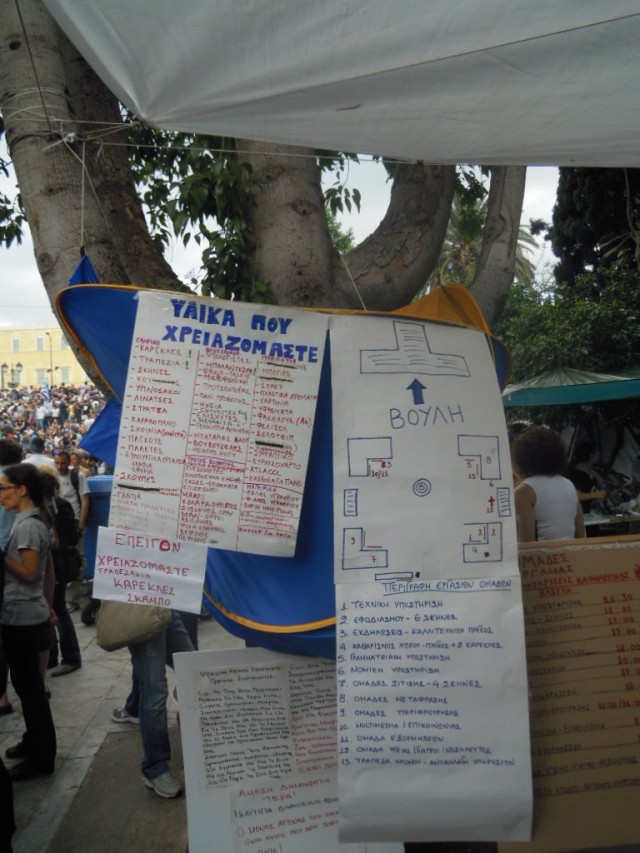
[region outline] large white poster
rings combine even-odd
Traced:
[[[398,317],[335,317],[331,320],[334,462],[334,562],[338,607],[338,653],[340,837],[347,841],[379,839],[413,841],[527,840],[531,830],[532,800],[523,609],[518,568],[511,465],[503,411],[487,340],[481,332]]]
[[[512,497],[512,473],[501,397],[485,336],[477,331],[401,318],[377,317],[331,318],[334,455],[335,582],[387,580],[405,582],[424,576],[438,577],[517,574],[517,549]]]
[[[125,393],[111,503],[110,525],[233,550],[288,556],[294,554],[328,320],[323,314],[155,292],[140,293]]]

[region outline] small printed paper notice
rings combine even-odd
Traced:
[[[201,545],[110,527],[99,527],[93,588],[93,594],[96,598],[138,604],[155,605],[200,614],[207,555],[207,548]]]
[[[294,555],[328,322],[325,314],[152,292],[140,294],[125,393],[111,503],[110,524],[231,550],[286,556]]]
[[[218,853],[402,853],[402,844],[343,844],[338,837],[337,740],[335,662],[321,659],[282,655],[257,648],[175,655],[186,780],[190,853],[209,853],[213,844]]]
[[[434,580],[412,585],[339,584],[337,638],[340,836],[344,840],[467,841],[526,840],[531,835],[532,795],[526,672],[519,578],[502,578]]]

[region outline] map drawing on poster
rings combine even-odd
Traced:
[[[294,554],[328,321],[323,314],[200,298],[186,299],[165,292],[140,293],[123,407],[111,505],[110,525],[227,549],[284,556]]]
[[[332,360],[340,365],[333,371],[335,570],[335,582],[376,581],[401,576],[450,576],[456,566],[462,576],[475,576],[484,562],[492,573],[517,573],[517,548],[512,503],[512,478],[506,429],[495,372],[484,335],[477,331],[422,322],[379,317],[331,317]]]
[[[340,838],[345,841],[439,841],[528,840],[532,827],[532,793],[523,609],[518,565],[511,465],[500,393],[485,335],[475,330],[388,317],[330,318],[332,369],[334,459],[334,575],[337,588],[337,642]]]

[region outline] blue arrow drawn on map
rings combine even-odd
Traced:
[[[427,388],[416,378],[409,385],[406,389],[412,391],[413,395],[413,400],[414,404],[424,404],[424,397],[422,392]]]

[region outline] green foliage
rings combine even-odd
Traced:
[[[15,242],[21,245],[23,230],[26,220],[21,204],[20,196],[17,192],[13,199],[0,190],[0,245],[8,248]],[[10,178],[9,164],[4,158],[0,157],[0,174],[5,178]],[[0,139],[2,134],[0,127]]]
[[[597,275],[592,272],[577,277],[574,287],[570,289],[554,286],[540,287],[531,283],[515,283],[510,290],[504,310],[496,326],[496,332],[512,350],[514,382],[558,366],[571,367],[594,371],[611,371],[628,369],[640,363],[640,275],[631,267],[624,256],[615,259]]]
[[[324,189],[325,205],[334,220],[338,213],[343,213],[345,208],[350,214],[354,207],[359,213],[361,204],[361,195],[358,189],[350,190],[346,185],[350,162],[359,162],[358,156],[354,154],[324,152],[319,152],[318,161],[322,172],[330,172],[335,178],[333,184]]]
[[[638,251],[637,237],[640,226],[640,169],[627,169],[561,168],[552,227],[550,233],[554,253],[560,259],[555,272],[557,280],[572,286],[578,275],[591,270],[596,271],[620,254],[632,260]]]
[[[597,372],[619,372],[640,366],[640,275],[624,252],[592,272],[588,272],[576,277],[573,287],[552,284],[516,283],[510,289],[503,312],[493,330],[511,350],[513,362],[511,382],[523,381],[545,371],[562,366]],[[509,412],[516,419],[529,418],[558,427],[577,418],[576,407],[561,406],[550,409],[534,408]],[[624,421],[636,416],[639,408],[637,402],[608,403],[609,417]],[[579,416],[584,417],[582,409]]]
[[[474,278],[478,260],[481,254],[484,230],[488,204],[488,192],[481,173],[471,167],[464,167],[457,170],[457,184],[446,236],[442,248],[436,269],[432,277],[438,284],[457,283],[466,287],[470,286]],[[527,254],[537,247],[537,242],[526,227],[520,227],[516,257],[515,277],[517,282],[532,279],[535,269]]]
[[[345,230],[327,205],[326,212],[330,236],[333,244],[340,254],[345,255],[354,248],[355,244],[353,229],[349,228]]]
[[[189,284],[200,289],[203,294],[246,301],[274,302],[267,285],[256,278],[253,260],[255,240],[251,228],[252,190],[258,180],[248,166],[238,161],[234,143],[230,140],[185,134],[172,134],[131,123],[129,131],[131,168],[145,208],[153,237],[163,249],[169,245],[171,234],[181,239],[185,247],[192,239],[201,249],[201,269],[192,273]]]

